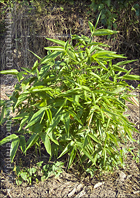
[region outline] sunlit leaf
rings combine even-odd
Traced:
[[[113,65],[114,71],[116,71],[127,72],[129,71],[125,69],[115,65]]]
[[[63,46],[65,46],[65,44],[66,42],[60,40],[48,38],[45,38],[48,40]]]
[[[45,50],[51,50],[60,51],[64,51],[66,50],[62,47],[56,46],[52,46],[54,47],[44,47]]]
[[[135,60],[131,60],[121,61],[115,64],[114,66],[120,66],[133,62],[137,61],[137,59]]]
[[[115,31],[107,29],[98,29],[100,30],[96,30],[92,35],[93,36],[101,36],[108,35],[117,34],[118,32],[119,31]]]
[[[13,140],[18,138],[19,137],[15,134],[12,134],[4,138],[0,141],[0,146],[9,142],[13,141]]]
[[[126,80],[140,80],[140,76],[138,75],[125,75],[121,77],[118,77]]]
[[[0,74],[8,74],[17,75],[19,73],[16,69],[12,69],[10,70],[6,70],[0,71]]]

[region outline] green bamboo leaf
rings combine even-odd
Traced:
[[[50,109],[46,109],[46,111],[48,118],[48,119],[51,124],[52,118],[52,113]]]
[[[73,39],[80,40],[81,38],[81,36],[77,35],[72,35],[72,39],[75,40]]]
[[[41,119],[44,115],[45,111],[47,107],[42,107],[41,109],[34,114],[29,122],[25,128],[26,129],[31,126],[38,122],[40,119],[41,121]]]
[[[14,119],[18,119],[28,116],[30,114],[27,112],[22,112],[24,113],[19,113],[18,115],[13,118]]]
[[[43,65],[43,67],[41,67],[40,72],[39,74],[44,81],[45,84],[45,79],[46,81],[45,77],[48,76],[50,68],[50,67],[54,65],[54,63],[50,62],[49,61],[49,65],[47,64],[48,65]],[[51,77],[50,79],[52,79]],[[46,84],[47,84],[47,83],[46,82]]]
[[[24,79],[24,75],[28,74],[23,71],[22,71],[17,74],[17,78],[19,82]]]
[[[85,50],[87,54],[87,57],[90,58],[91,57],[90,50],[91,49],[86,48]]]
[[[21,67],[23,70],[30,74],[34,75],[34,73],[31,69],[23,67]]]
[[[82,152],[93,162],[94,165],[94,158],[92,156],[86,149],[82,148]]]
[[[24,93],[19,96],[14,108],[16,108],[21,102],[25,101],[28,97],[29,92],[25,93]]]
[[[66,112],[63,116],[63,121],[65,126],[65,130],[68,135],[69,138],[70,123],[70,116],[68,112]]]
[[[12,140],[11,146],[10,153],[11,162],[13,162],[13,160],[17,151],[19,144],[19,139],[17,136],[17,138]]]
[[[60,51],[64,51],[66,50],[62,47],[56,46],[52,46],[54,47],[44,47],[45,50],[51,50]]]
[[[75,54],[71,51],[67,49],[67,51],[66,51],[68,55],[69,55],[71,59],[76,60]]]
[[[129,71],[125,69],[115,65],[112,66],[115,72],[116,71],[127,72]]]
[[[56,117],[62,109],[66,103],[67,102],[67,98],[66,98],[56,113],[55,116]],[[63,100],[62,99],[62,101],[63,101]]]
[[[41,133],[40,135],[46,149],[46,150],[51,157],[51,145],[48,135],[45,133]]]
[[[81,88],[74,88],[76,89],[72,89],[61,93],[57,96],[59,97],[66,96],[64,97],[75,94],[77,95],[79,91],[80,93]]]
[[[26,151],[36,143],[39,137],[39,133],[37,134],[38,133],[34,133],[34,134],[30,136],[29,141],[28,139],[27,144],[28,146],[26,148],[24,153],[26,153]]]
[[[91,40],[88,36],[82,35],[81,34],[81,39],[86,42],[89,43],[91,42]]]
[[[102,13],[102,11],[101,11],[98,16],[95,26],[95,30],[96,30],[100,17]],[[93,34],[92,35],[93,37]]]
[[[40,60],[42,59],[36,54],[28,49],[29,53],[30,52]]]
[[[49,127],[45,132],[49,135],[49,133],[53,131],[56,127],[62,118],[62,115],[60,114],[56,115],[58,116],[53,117],[51,125]]]
[[[41,132],[43,128],[43,124],[39,123],[35,123],[35,124],[29,127],[29,130],[33,132],[33,133],[37,133]]]
[[[86,91],[91,92],[90,88],[87,86],[79,85],[80,88]]]
[[[58,44],[64,47],[66,42],[60,40],[48,38],[45,38],[48,40]]]
[[[52,60],[59,56],[62,52],[56,51],[53,52],[49,55],[48,55],[41,60],[40,64],[45,64],[50,62],[50,60]]]
[[[107,133],[110,139],[118,146],[118,141],[116,137],[112,134],[111,133]]]
[[[18,130],[19,132],[27,122],[29,119],[30,121],[30,117],[28,116],[25,117],[24,116],[20,123],[20,126]]]
[[[32,71],[36,69],[40,64],[39,62],[38,64],[38,60],[36,60],[32,68]]]
[[[93,29],[95,29],[93,24],[89,21],[88,22],[88,23],[91,33],[95,30]]]
[[[23,153],[25,152],[26,148],[26,143],[25,138],[22,134],[20,137],[20,147]]]
[[[106,68],[105,64],[102,62],[98,60],[97,59],[97,63],[102,66],[104,70],[108,71],[108,68]]]
[[[50,131],[48,135],[52,142],[53,142],[57,145],[59,145],[59,144],[53,132],[51,130],[51,133]]]
[[[104,115],[104,114],[101,108],[99,109],[101,113],[102,120],[103,124],[105,120]]]
[[[106,152],[106,148],[104,147],[102,152],[103,158],[103,163],[105,167],[107,154]]]
[[[59,156],[58,159],[60,158],[67,153],[68,153],[68,152],[70,149],[70,143],[69,143],[62,152]]]
[[[5,105],[3,105],[1,114],[0,115],[0,125],[2,125],[4,121],[4,119],[3,119],[6,112],[6,108]]]
[[[84,143],[83,147],[85,147],[89,144],[88,137],[87,135],[84,139]]]
[[[113,119],[117,117],[118,115],[115,113],[113,113],[109,110],[111,109],[106,109],[108,108],[104,109],[103,110],[103,111],[109,113],[107,114],[109,118],[110,118],[109,114],[113,116]],[[103,105],[104,107],[104,104]]]
[[[39,75],[39,71],[37,67],[36,69],[36,75],[38,80],[40,80],[41,77]]]
[[[47,91],[52,91],[53,89],[52,88],[40,85],[41,86],[37,86],[33,87],[30,89],[29,90],[30,93],[38,92]]]
[[[69,111],[69,114],[82,125],[83,125],[82,121],[80,120],[74,111]]]
[[[19,70],[13,69],[9,70],[6,70],[0,71],[0,74],[9,74],[16,75],[20,72],[17,71]]]
[[[71,152],[70,155],[69,164],[68,165],[68,169],[69,169],[74,160],[76,156],[76,152],[75,147],[74,147]]]
[[[15,134],[12,134],[4,138],[0,141],[0,146],[9,142],[13,141],[13,140],[18,138],[19,137]]]
[[[92,35],[93,36],[99,36],[110,35],[119,33],[119,31],[115,31],[107,29],[98,29],[100,30],[96,30]]]
[[[117,94],[125,90],[126,88],[123,86],[119,86],[113,91],[111,92]]]
[[[6,102],[5,100],[4,100],[0,100],[0,108],[2,105],[3,107]]]
[[[100,76],[99,76],[93,72],[90,72],[90,74],[96,78],[99,78],[97,79],[101,80]]]
[[[126,134],[128,134],[129,137],[131,141],[136,142],[136,141],[132,136],[132,130],[130,129],[126,126],[124,126],[124,130]]]
[[[99,138],[96,138],[93,134],[89,133],[88,132],[88,136],[94,140],[96,142],[101,144],[101,142],[97,139]]]
[[[120,66],[125,65],[132,62],[139,61],[137,59],[135,60],[131,60],[121,61],[115,64],[116,66]]]
[[[56,108],[60,108],[63,104],[65,100],[65,99],[60,97],[60,98],[57,97],[53,103],[53,106]]]
[[[66,51],[67,51],[69,43],[69,41],[66,41],[64,48]]]
[[[125,75],[121,77],[118,77],[118,79],[132,80],[139,80],[140,82],[140,76],[138,75]]]
[[[89,50],[90,50],[90,54],[91,54],[96,50],[98,50],[98,45],[94,46],[95,45],[92,45]]]
[[[91,46],[93,48],[94,47],[100,46],[107,47],[111,47],[109,45],[98,42],[91,42],[93,43],[89,43],[84,47]],[[96,46],[96,45],[97,45],[98,46]],[[95,48],[95,49],[96,49],[97,48]],[[93,49],[93,51],[94,51],[94,50]]]
[[[105,60],[109,60],[117,58],[126,58],[126,57],[122,55],[116,54],[116,52],[114,52],[105,50],[103,51],[99,51],[93,54],[92,57],[93,59],[98,58],[96,59],[101,59],[105,61]]]

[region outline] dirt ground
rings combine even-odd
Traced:
[[[72,173],[67,173],[64,171],[61,176],[57,179],[53,178],[49,178],[47,181],[36,184],[30,187],[28,186],[17,186],[12,183],[6,175],[1,173],[1,197],[6,198],[16,198],[18,197],[23,198],[27,198],[44,197],[42,198],[51,197],[75,197],[79,198],[82,197],[101,198],[106,197],[110,198],[121,197],[139,197],[140,191],[140,187],[139,183],[140,175],[138,165],[129,159],[129,168],[122,170],[117,170],[112,174],[105,175],[100,178],[97,177],[97,175],[92,178],[87,177],[83,178],[79,177]],[[98,184],[99,187],[96,187],[95,184]]]
[[[16,198],[18,197],[23,198],[27,198],[44,197],[42,198],[51,197],[75,197],[79,198],[82,197],[101,198],[106,197],[110,198],[123,197],[129,198],[133,197],[139,197],[140,193],[140,165],[133,160],[131,155],[128,155],[126,162],[127,165],[125,169],[120,168],[111,173],[107,173],[100,176],[100,173],[95,174],[92,178],[88,175],[84,173],[82,174],[73,168],[68,171],[63,170],[63,173],[57,179],[53,176],[45,181],[41,181],[38,183],[34,183],[31,187],[24,183],[20,186],[15,185],[15,177],[13,173],[6,170],[5,165],[5,153],[4,147],[1,147],[0,156],[1,159],[0,164],[0,189],[1,187],[0,197],[5,198]],[[138,130],[140,126],[139,115],[139,109],[137,106],[127,103],[129,108],[127,112],[130,116],[129,115],[129,120],[135,124]],[[7,85],[1,84],[1,98],[6,100],[5,90]],[[35,156],[31,156],[24,157],[26,156],[22,156],[22,160],[27,164]],[[4,136],[6,128],[3,125],[1,128],[1,135],[0,140]],[[133,134],[135,139],[139,139],[139,134]],[[139,98],[139,89],[135,93]],[[127,143],[131,146],[129,142]],[[139,147],[139,145],[136,146]]]

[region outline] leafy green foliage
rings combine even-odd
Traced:
[[[17,185],[21,185],[24,181],[25,182],[30,185],[32,185],[34,181],[35,182],[39,182],[39,180],[43,181],[47,179],[52,176],[59,177],[59,176],[63,171],[63,167],[64,163],[62,162],[57,162],[53,164],[49,164],[43,165],[43,161],[41,161],[37,163],[36,166],[28,168],[22,168],[22,169],[18,166],[16,166],[14,167],[14,171],[16,175],[16,183]]]
[[[140,76],[130,75],[130,71],[125,69],[125,65],[136,60],[124,60],[126,57],[104,48],[109,46],[98,42],[94,42],[93,37],[98,36],[116,34],[116,31],[106,29],[96,30],[99,19],[99,17],[95,26],[89,21],[89,25],[91,33],[90,37],[74,35],[71,38],[78,41],[74,48],[68,41],[66,42],[59,40],[47,38],[50,41],[55,42],[57,46],[45,47],[49,54],[42,59],[36,55],[39,60],[33,65],[32,69],[22,68],[24,70],[20,72],[14,70],[2,71],[3,74],[16,74],[20,84],[16,84],[14,94],[9,98],[12,103],[13,111],[18,110],[17,114],[13,119],[19,127],[18,131],[0,141],[0,145],[12,140],[11,149],[11,160],[13,160],[17,151],[18,145],[24,154],[34,145],[39,149],[38,144],[42,142],[48,154],[55,157],[60,158],[66,154],[69,154],[68,169],[73,163],[78,162],[90,172],[90,167],[98,169],[104,169],[109,170],[115,166],[121,165],[124,166],[123,158],[126,153],[123,149],[120,149],[128,140],[135,141],[132,137],[133,131],[137,132],[132,123],[130,123],[124,114],[126,107],[125,102],[130,96],[129,92],[133,89],[124,80],[138,80]],[[112,60],[120,58],[124,61],[113,64]],[[29,137],[27,141],[25,137],[27,133]],[[4,118],[4,114],[2,114],[1,120]]]
[[[118,21],[120,13],[125,12],[123,11],[127,12],[129,7],[131,7],[131,11],[133,11],[136,16],[139,17],[140,15],[140,5],[133,0],[119,0],[115,1],[107,0],[91,0],[90,8],[89,13],[95,12],[94,13],[102,12],[101,21],[101,23],[109,29],[117,29],[117,28],[119,21]]]

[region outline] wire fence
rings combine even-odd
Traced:
[[[16,69],[21,70],[21,67],[26,67],[31,68],[36,60],[36,57],[28,50],[32,51],[42,58],[46,55],[46,50],[45,52],[44,47],[52,45],[52,43],[46,39],[47,37],[52,38],[64,40],[67,40],[71,38],[70,28],[71,24],[68,25],[62,16],[56,15],[40,15],[36,12],[35,8],[30,9],[26,6],[21,8],[15,5],[12,11],[11,12],[11,21],[12,19],[11,28],[11,41],[12,47],[11,47],[13,62],[13,68]],[[1,66],[2,64],[1,70],[8,69],[6,63],[6,45],[5,40],[7,36],[5,31],[5,36],[3,40],[1,40]],[[76,27],[83,27],[83,23],[81,23],[82,19],[81,18],[79,22],[79,19],[75,17],[75,25],[76,23],[76,19],[78,22],[78,26]],[[8,30],[8,28],[6,25],[6,29]]]

